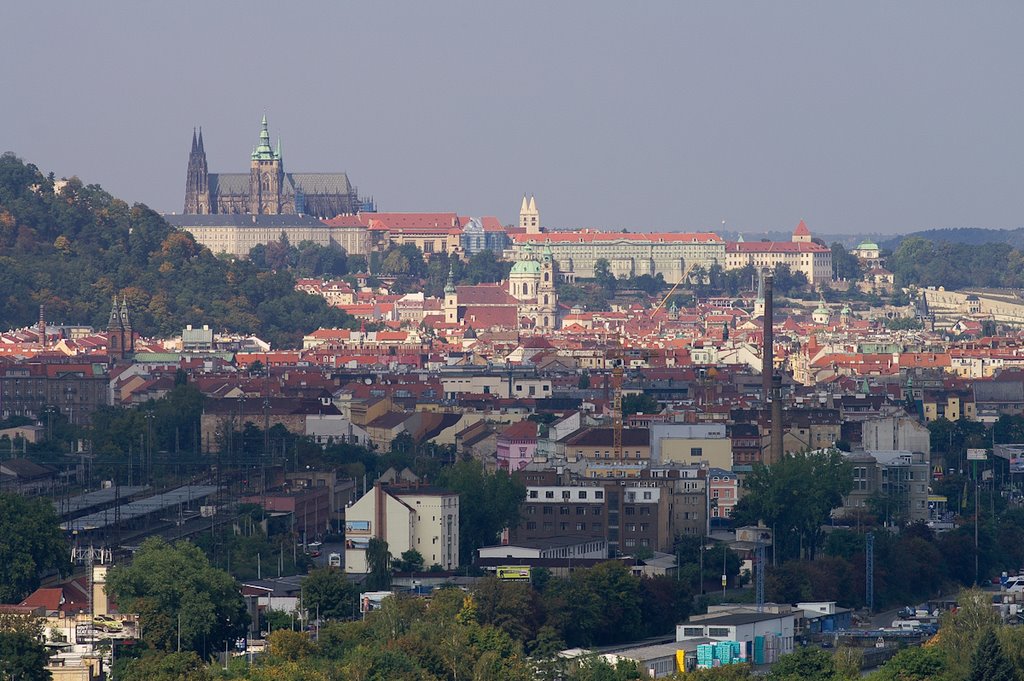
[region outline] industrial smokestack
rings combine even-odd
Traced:
[[[763,270],[764,296],[763,335],[762,362],[762,393],[763,401],[767,405],[771,397],[772,385],[772,377],[774,370],[773,305],[773,273],[769,270]]]
[[[45,306],[40,303],[39,310],[39,316],[38,329],[40,344],[45,346],[46,337],[45,312]]]
[[[784,428],[781,392],[782,386],[782,377],[773,373],[772,378],[772,387],[770,421],[770,446],[769,461],[765,462],[770,465],[781,460],[783,453],[783,438]]]

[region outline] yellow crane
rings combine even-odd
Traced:
[[[692,272],[700,264],[696,263],[691,263],[684,271],[680,279],[676,282],[651,313],[651,317],[653,318],[675,292],[676,290],[683,282],[688,280]]]

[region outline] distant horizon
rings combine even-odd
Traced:
[[[290,172],[345,172],[362,193],[390,212],[455,210],[464,215],[493,215],[514,224],[522,194],[536,195],[544,226],[719,231],[752,233],[789,228],[803,218],[817,235],[885,235],[972,225],[1014,230],[1024,214],[1024,194],[1019,189],[1024,144],[1017,113],[1024,108],[1024,61],[1019,58],[1018,26],[1024,25],[1024,3],[889,2],[874,0],[847,5],[788,0],[770,3],[688,3],[660,0],[634,5],[598,0],[584,4],[524,0],[513,5],[482,5],[466,1],[345,4],[311,0],[298,11],[264,0],[240,4],[184,0],[142,8],[128,0],[95,4],[4,3],[0,17],[10,29],[0,49],[7,64],[32,63],[8,74],[0,146],[59,176],[77,175],[130,202],[141,202],[162,213],[181,212],[192,129],[202,126],[210,172],[246,172],[264,114]]]

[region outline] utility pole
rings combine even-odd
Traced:
[[[866,594],[866,604],[869,612],[873,612],[874,598],[874,533],[868,532],[865,536],[865,552]]]

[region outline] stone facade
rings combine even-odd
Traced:
[[[276,151],[271,146],[267,122],[264,116],[258,144],[251,155],[249,173],[209,173],[201,129],[197,135],[194,131],[188,165],[184,209],[184,214],[248,214],[261,215],[306,214],[324,218],[358,212],[363,206],[345,173],[285,173],[279,142]]]

